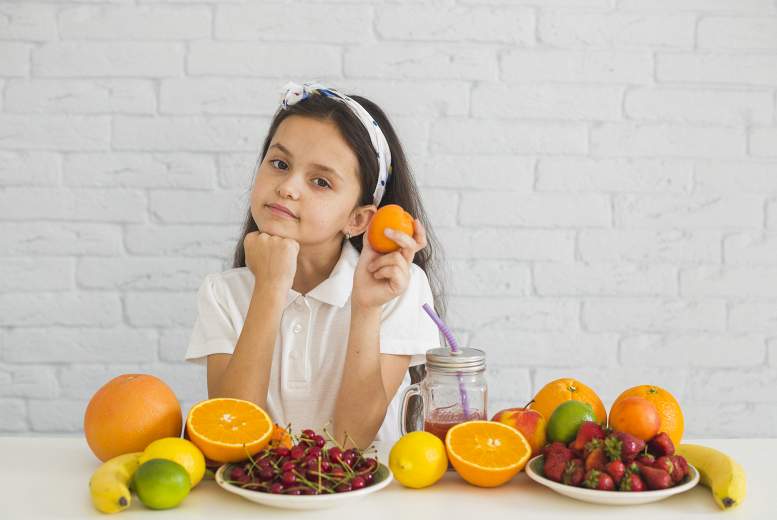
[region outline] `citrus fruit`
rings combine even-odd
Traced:
[[[191,409],[186,420],[186,430],[191,440],[203,453],[209,459],[220,462],[234,462],[246,459],[268,445],[274,429],[273,423],[267,413],[255,403],[245,400],[230,398],[214,398],[197,403]]]
[[[151,459],[138,467],[133,476],[133,487],[139,498],[144,505],[153,509],[165,509],[177,507],[189,493],[191,486],[189,474],[184,467],[177,463],[166,459]]]
[[[154,441],[146,447],[141,456],[139,462],[142,464],[151,459],[163,459],[170,460],[179,464],[184,467],[189,474],[192,489],[202,480],[206,468],[205,463],[205,459],[201,451],[191,442],[185,439],[177,437],[169,437]]]
[[[683,436],[684,430],[684,417],[680,406],[678,402],[672,394],[663,388],[653,385],[640,385],[628,389],[621,393],[613,403],[613,408],[618,402],[618,401],[627,397],[636,396],[644,397],[654,405],[661,419],[661,423],[658,431],[667,433],[675,446],[679,446]]]
[[[102,462],[122,454],[142,451],[153,441],[161,438],[181,436],[182,414],[179,402],[172,390],[161,380],[154,376],[145,374],[124,374],[111,379],[92,396],[85,410],[83,427],[86,440],[90,448]]]
[[[293,441],[292,437],[290,433],[287,429],[283,428],[277,424],[274,424],[269,444],[273,447],[285,447],[290,449],[293,445]]]
[[[459,475],[470,484],[482,487],[496,487],[507,482],[523,469],[531,453],[531,448],[527,440],[517,429],[499,422],[477,420],[460,423],[449,429],[445,439],[445,444],[448,458]]]
[[[648,441],[658,433],[660,425],[660,417],[654,405],[645,398],[637,396],[631,396],[620,400],[611,407],[609,418],[609,426],[616,430],[628,433],[644,441]]]
[[[388,228],[404,233],[412,237],[414,234],[414,218],[400,206],[395,204],[389,204],[378,209],[371,222],[367,232],[367,237],[372,248],[376,251],[382,253],[386,253],[395,251],[399,249],[399,245],[385,235],[384,231]]]
[[[586,402],[570,400],[562,403],[553,411],[548,422],[547,429],[547,437],[549,442],[563,442],[565,445],[575,439],[581,424],[586,421],[595,421],[595,418],[592,406]]]
[[[537,410],[548,420],[557,406],[566,401],[573,400],[587,402],[592,406],[596,422],[600,424],[606,424],[606,410],[601,400],[595,392],[589,387],[576,379],[570,378],[562,378],[547,383],[535,396],[528,408]]]
[[[448,461],[444,444],[437,436],[425,431],[415,431],[402,436],[393,446],[389,455],[389,466],[396,479],[406,487],[415,488],[424,488],[437,482],[446,472],[448,465]]]

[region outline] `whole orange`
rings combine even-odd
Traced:
[[[373,217],[367,232],[367,237],[372,248],[376,251],[382,253],[388,253],[398,250],[400,246],[384,234],[385,229],[390,228],[408,235],[412,237],[414,233],[414,218],[400,206],[395,204],[390,204],[380,208]]]
[[[628,433],[636,437],[645,441],[649,440],[658,433],[661,421],[655,406],[645,398],[637,396],[631,396],[620,400],[611,407],[609,417],[609,427],[622,432]]]
[[[682,410],[678,402],[672,394],[663,388],[653,385],[640,385],[628,389],[621,393],[613,403],[613,407],[621,400],[633,396],[638,396],[643,397],[652,403],[655,407],[660,417],[661,421],[659,432],[666,432],[676,447],[680,445],[684,431],[684,419]]]
[[[589,387],[576,379],[570,378],[562,378],[547,383],[534,397],[528,407],[538,411],[546,418],[550,417],[557,406],[566,401],[571,400],[575,400],[589,403],[592,406],[597,423],[605,424],[607,416],[605,408],[601,400],[595,392]]]
[[[179,402],[172,390],[159,378],[146,374],[123,374],[110,380],[93,395],[87,406],[84,417],[84,432],[88,445],[101,462],[126,453],[143,451],[152,441],[167,437],[180,437],[182,430],[182,412]]]

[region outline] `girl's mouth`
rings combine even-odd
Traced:
[[[273,203],[265,205],[273,215],[292,220],[298,220],[298,217],[290,210],[284,206],[280,204]]]

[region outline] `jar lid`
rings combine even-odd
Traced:
[[[460,348],[457,352],[453,352],[446,348],[442,347],[428,350],[426,353],[426,362],[428,368],[436,369],[479,369],[485,366],[485,352],[475,348]]]

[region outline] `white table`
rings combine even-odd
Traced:
[[[384,490],[334,509],[314,511],[288,511],[264,507],[222,490],[211,479],[197,486],[178,508],[164,511],[147,510],[134,495],[130,509],[110,517],[122,519],[268,519],[279,518],[352,519],[453,519],[552,518],[623,518],[628,515],[629,520],[661,518],[693,518],[758,519],[777,515],[777,491],[773,488],[777,479],[767,472],[767,465],[777,462],[777,439],[742,439],[692,441],[723,450],[732,455],[743,465],[748,477],[748,498],[741,507],[723,514],[715,505],[708,490],[699,486],[691,491],[654,504],[628,507],[612,507],[592,505],[563,497],[531,481],[523,472],[506,485],[492,489],[483,489],[468,485],[452,471],[434,486],[421,490],[406,489],[395,481]],[[93,509],[88,492],[89,476],[100,465],[81,436],[71,437],[0,437],[0,517],[4,520],[53,518],[64,519],[109,518]],[[386,462],[389,446],[378,445],[379,459]]]

